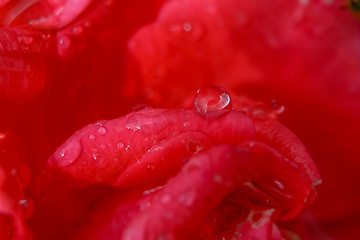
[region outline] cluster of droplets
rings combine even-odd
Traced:
[[[200,114],[206,117],[217,117],[222,115],[226,113],[232,109],[232,104],[230,96],[226,90],[220,87],[216,86],[206,86],[198,90],[193,100],[193,108],[195,112]]]

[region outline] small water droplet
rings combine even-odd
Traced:
[[[265,109],[261,108],[254,108],[250,110],[249,114],[251,118],[259,120],[269,120],[270,116],[271,117],[270,115]]]
[[[124,146],[125,145],[121,142],[120,142],[116,144],[116,148],[119,150],[123,148]]]
[[[128,151],[130,147],[130,145],[127,145],[125,149],[125,151]]]
[[[280,104],[277,100],[272,100],[271,103],[271,107],[273,111],[274,114],[278,115],[282,114],[285,110],[285,109],[284,105]]]
[[[183,125],[185,127],[189,127],[190,126],[190,122],[184,122]]]
[[[218,117],[226,113],[232,109],[232,103],[229,95],[226,90],[220,87],[214,86],[206,86],[198,90],[193,100],[193,105],[194,111],[204,116],[209,117]]]
[[[91,140],[95,140],[96,137],[95,136],[91,134],[90,136],[89,134],[88,138]]]
[[[83,28],[82,26],[77,26],[72,29],[74,33],[79,35],[80,34],[82,33],[84,29]]]
[[[150,105],[144,104],[139,104],[135,106],[132,108],[132,111],[137,112],[142,110],[146,110],[152,107],[148,106]]]
[[[42,34],[41,38],[42,37],[44,39],[50,39],[51,38],[51,34]]]
[[[151,170],[155,169],[155,165],[153,164],[149,164],[148,163],[147,168]]]
[[[189,190],[185,191],[179,195],[178,199],[179,203],[180,203],[188,207],[192,205],[194,202],[196,198],[196,192],[192,190]]]
[[[18,38],[17,38],[20,43],[23,43],[27,45],[31,45],[32,44],[34,40],[33,37],[29,36],[25,36],[25,35],[23,36],[18,36]]]
[[[97,160],[99,156],[98,154],[92,154],[92,156],[93,160]]]
[[[70,47],[71,43],[71,42],[70,38],[66,36],[63,36],[59,38],[58,41],[58,48],[61,49],[68,49]]]
[[[192,25],[189,23],[185,23],[183,26],[184,31],[189,32],[192,30]]]
[[[21,208],[22,209],[24,218],[27,219],[33,215],[34,211],[34,203],[32,199],[30,198],[26,198],[19,200],[19,202],[18,203]]]
[[[187,149],[190,153],[195,154],[202,150],[203,148],[203,146],[199,143],[195,141],[191,140],[188,140],[187,145]]]
[[[106,133],[106,129],[103,127],[99,127],[97,130],[97,132],[101,135],[105,135]]]

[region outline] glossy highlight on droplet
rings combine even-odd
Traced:
[[[226,90],[220,87],[216,86],[206,86],[198,90],[193,100],[193,107],[194,111],[198,113],[207,117],[217,117],[222,115],[232,109],[232,104],[230,96]]]

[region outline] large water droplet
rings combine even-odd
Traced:
[[[209,117],[217,117],[222,115],[232,109],[232,103],[229,95],[226,90],[220,87],[216,86],[206,86],[198,90],[193,100],[193,105],[194,111],[204,116]]]
[[[56,151],[53,155],[54,160],[57,165],[61,167],[66,167],[74,163],[78,158],[79,157],[82,150],[82,146],[81,148],[79,141],[73,141],[71,142],[67,142]]]

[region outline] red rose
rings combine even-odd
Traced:
[[[182,238],[195,231],[194,239],[224,236],[228,238],[237,232],[248,238],[295,238],[294,232],[305,239],[317,239],[332,236],[344,239],[356,239],[360,196],[357,192],[359,168],[357,147],[359,112],[358,64],[360,56],[357,45],[360,21],[353,16],[357,4],[347,1],[274,1],[270,3],[238,1],[161,1],[122,3],[117,1],[0,1],[0,48],[3,53],[0,57],[0,106],[3,116],[0,120],[0,132],[7,143],[0,148],[7,153],[1,157],[0,193],[2,197],[0,216],[4,234],[20,239],[33,235],[38,239],[91,238],[113,238],[125,231],[124,236],[135,239],[133,229],[158,235],[165,230]],[[201,85],[218,84],[227,88],[233,97],[233,109],[216,98],[214,108],[225,107],[225,112],[211,111],[210,117],[204,117],[204,109],[195,107],[196,111],[147,109],[111,121],[99,122],[105,126],[90,125],[77,132],[59,148],[60,144],[74,132],[90,122],[118,117],[127,113],[132,106],[140,102],[146,102],[154,107],[189,108],[193,94]],[[311,202],[312,187],[319,179],[315,167],[297,137],[273,119],[285,109],[273,98],[285,105],[286,111],[278,117],[305,143],[319,167],[324,183],[319,189],[319,198],[303,215],[304,201]],[[114,128],[115,123],[124,128],[127,117],[140,122],[123,133],[131,143],[130,147],[121,141]],[[12,174],[18,165],[31,170],[30,182]],[[219,168],[231,184],[218,190],[219,177],[214,170]],[[138,133],[143,131],[148,139],[162,137],[163,143],[145,142]],[[161,218],[167,211],[179,215],[178,222]],[[162,193],[190,204],[163,201]],[[142,156],[149,148],[141,168],[131,154]],[[191,114],[191,121],[173,120],[185,113]],[[142,126],[156,126],[163,124],[161,129],[142,130]],[[187,171],[193,164],[200,164],[198,171]],[[233,174],[240,172],[244,178],[236,181]],[[35,210],[32,216],[31,198],[35,199]],[[123,161],[106,161],[118,157],[119,153]],[[15,133],[19,139],[8,140]],[[237,139],[235,133],[241,133],[243,138]],[[262,230],[253,233],[254,226]],[[122,155],[121,149],[131,155]],[[30,211],[22,210],[28,204]],[[14,192],[7,187],[14,186]],[[139,178],[143,173],[147,178]]]
[[[320,179],[315,166],[298,139],[289,131],[274,120],[274,113],[267,112],[255,105],[248,105],[233,111],[229,95],[220,88],[207,87],[200,90],[194,99],[194,110],[170,110],[146,108],[111,121],[101,121],[90,125],[78,131],[61,146],[57,150],[48,161],[42,176],[37,183],[41,196],[37,197],[38,208],[42,208],[43,204],[49,204],[52,212],[35,213],[33,220],[41,223],[41,219],[51,219],[48,224],[62,226],[62,234],[76,232],[74,239],[107,239],[111,238],[128,239],[191,239],[230,238],[239,235],[246,239],[281,239],[293,233],[289,225],[312,201],[315,193],[313,187],[319,183]],[[63,200],[73,196],[78,191],[82,192],[81,202],[71,202],[75,221],[70,225],[65,212],[61,210],[56,215],[51,209],[62,209]],[[240,111],[255,117],[262,111],[261,120],[249,118]],[[233,211],[239,212],[235,216]]]

